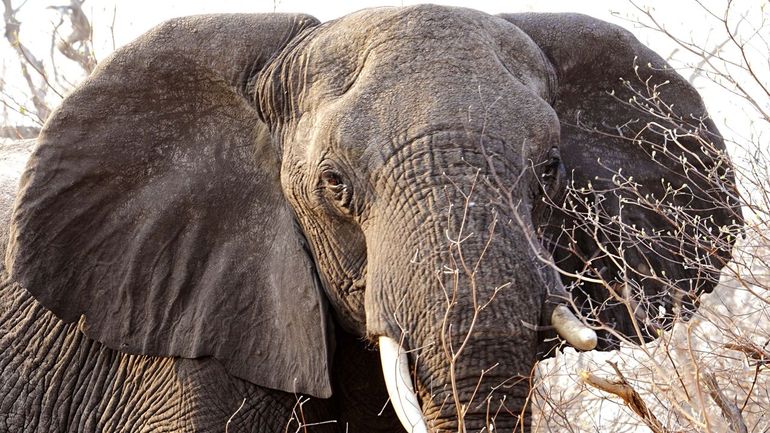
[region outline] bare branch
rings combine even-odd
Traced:
[[[31,94],[31,99],[35,109],[35,114],[38,120],[42,122],[47,118],[52,109],[47,105],[46,100],[47,91],[51,85],[48,84],[44,66],[41,60],[35,57],[25,45],[20,42],[19,35],[21,26],[21,22],[16,19],[16,13],[18,9],[14,9],[10,0],[3,0],[4,11],[5,37],[17,53],[19,57],[22,73]],[[30,73],[29,74],[28,66],[32,67],[39,75],[43,80],[45,84],[39,85],[34,82]]]
[[[748,433],[747,427],[740,410],[734,402],[728,400],[720,388],[714,375],[708,372],[704,372],[701,376],[703,382],[706,386],[711,397],[721,409],[723,414],[728,421],[732,430],[737,433]]]
[[[58,11],[62,16],[68,18],[72,29],[70,34],[66,37],[59,40],[56,45],[57,49],[66,57],[75,62],[87,73],[91,73],[96,65],[96,60],[93,54],[92,45],[92,27],[87,17],[81,8],[85,0],[71,0],[70,5],[66,6],[52,6],[48,8]]]
[[[618,368],[616,364],[608,361],[616,372],[618,380],[612,381],[598,377],[587,371],[582,372],[581,376],[585,383],[593,387],[603,391],[620,397],[629,408],[640,417],[645,424],[655,433],[671,433],[655,416],[648,408],[646,404],[640,395],[627,381]]]

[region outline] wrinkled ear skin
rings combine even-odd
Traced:
[[[297,34],[318,23],[308,16],[268,14],[197,16],[170,21],[154,29],[101,63],[93,75],[64,101],[45,126],[23,177],[12,224],[6,263],[13,276],[44,305],[67,323],[81,319],[82,330],[90,337],[125,353],[217,359],[234,375],[261,386],[324,397],[330,396],[331,325],[313,264],[279,185],[279,156],[272,146],[266,126],[258,120],[248,89],[261,68]]]
[[[565,276],[564,282],[586,315],[595,317],[635,341],[648,341],[656,337],[660,328],[670,325],[673,314],[686,318],[696,307],[698,294],[712,291],[719,278],[719,270],[731,259],[731,249],[742,220],[730,164],[724,153],[724,143],[695,90],[661,58],[620,27],[580,14],[510,14],[501,16],[520,28],[532,38],[552,64],[557,76],[557,97],[553,104],[561,123],[560,151],[569,181],[574,189],[586,188],[584,193],[571,194],[561,205],[567,208],[577,208],[584,216],[589,209],[598,216],[598,225],[571,213],[554,210],[548,218],[539,222],[544,230],[544,241],[560,267],[566,271],[606,280],[615,293],[602,284],[580,283]],[[660,92],[660,101],[671,105],[672,117],[657,116],[629,101],[635,94],[638,101],[649,95],[648,88]],[[646,324],[637,311],[639,328],[634,327],[627,306],[619,301],[624,282],[637,303],[654,321]],[[680,206],[680,219],[639,205],[635,201],[646,196],[667,206]],[[713,144],[713,151],[706,151],[693,136],[680,138],[677,144],[656,132],[664,128],[698,135]],[[613,349],[619,340],[607,332],[600,332],[599,349]],[[632,177],[639,190],[621,189],[613,182],[613,175],[619,173],[615,180]],[[680,160],[685,155],[694,168],[687,174]],[[681,194],[666,193],[669,184],[675,189],[687,185]],[[603,251],[613,252],[623,259],[613,261]],[[661,307],[666,309],[666,317],[658,317]],[[636,235],[642,231],[652,235],[645,238]],[[629,266],[619,266],[624,260]]]

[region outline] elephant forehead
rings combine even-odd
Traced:
[[[474,132],[482,131],[501,140],[538,146],[558,141],[558,122],[549,104],[553,72],[538,47],[520,30],[506,21],[472,10],[427,5],[404,8],[387,8],[364,11],[342,19],[323,29],[308,45],[302,66],[304,83],[299,101],[305,124],[311,124],[313,142],[339,144],[345,147],[387,151],[387,144],[398,145],[413,138],[443,130],[458,129]]]
[[[413,86],[409,93],[423,100],[426,95],[466,90],[473,93],[479,87],[498,87],[512,78],[526,86],[545,100],[551,99],[551,69],[540,49],[525,33],[507,21],[474,10],[431,5],[420,5],[408,7],[372,9],[350,15],[322,26],[306,48],[306,55],[301,65],[305,82],[301,89],[310,90],[305,101],[308,105],[330,101],[345,94],[358,85],[369,85],[377,91],[392,91],[398,83],[409,83]]]

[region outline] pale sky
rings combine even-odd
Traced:
[[[84,9],[91,17],[94,34],[94,44],[99,57],[103,57],[112,49],[112,38],[109,27],[115,13],[114,33],[116,45],[119,46],[135,38],[153,26],[173,17],[196,14],[226,12],[301,12],[310,14],[323,21],[329,20],[367,7],[395,6],[422,3],[418,1],[352,0],[328,2],[301,0],[258,0],[254,1],[234,0],[189,0],[185,1],[169,0],[138,0],[130,1],[108,0],[89,0],[84,5]],[[538,1],[452,0],[433,2],[447,5],[473,8],[490,13],[515,12],[579,12],[622,25],[632,30],[633,24],[612,14],[626,16],[634,10],[628,1],[620,0],[606,0],[586,1],[560,0]],[[50,30],[58,18],[57,12],[46,8],[51,5],[68,4],[67,0],[35,0],[26,2],[17,16],[22,23],[21,39],[26,43],[45,47],[50,44]],[[638,2],[643,5],[671,11],[666,20],[676,26],[687,26],[693,24],[681,6],[685,3],[666,0],[647,0]],[[4,42],[0,54],[5,58],[15,56]],[[22,0],[13,0],[14,5],[21,4]],[[654,43],[655,39],[644,41]]]
[[[255,1],[229,0],[216,1],[202,0],[153,2],[145,0],[128,2],[119,2],[118,11],[122,24],[118,30],[119,38],[133,38],[141,32],[140,27],[147,27],[168,18],[181,15],[223,12],[299,12],[308,13],[323,21],[329,20],[367,7],[396,6],[423,3],[418,1],[389,1],[385,0],[341,1],[328,2],[300,0],[259,0]],[[623,8],[626,4],[621,1],[586,1],[582,2],[561,0],[545,1],[507,1],[481,0],[475,1],[461,0],[433,2],[452,6],[469,7],[490,13],[536,11],[576,11],[590,14],[598,17],[609,18],[608,11],[614,4]],[[114,0],[103,2],[114,4]],[[152,14],[148,14],[147,10],[152,10]]]
[[[195,14],[223,12],[299,12],[308,13],[324,21],[367,7],[409,5],[419,1],[353,0],[328,2],[301,0],[258,0],[254,1],[234,0],[135,0],[131,1],[109,0],[88,0],[83,7],[92,20],[94,47],[98,60],[107,56],[112,49],[113,38],[109,27],[115,12],[114,38],[116,46],[127,43],[155,25],[173,17]],[[630,1],[622,0],[557,0],[539,1],[449,0],[434,3],[474,8],[490,13],[513,12],[579,12],[618,24],[630,30],[642,41],[666,58],[674,54],[673,66],[678,67],[677,59],[686,63],[685,50],[675,45],[663,35],[642,28],[634,22],[642,15]],[[724,37],[701,9],[697,11],[693,0],[635,0],[643,8],[651,8],[657,17],[680,36],[687,39],[692,38],[701,45],[715,45]],[[51,5],[65,5],[69,0],[29,0],[17,15],[22,24],[21,38],[39,57],[49,57],[52,25],[59,20],[57,12],[46,8]],[[746,116],[741,116],[741,109],[734,106],[737,102],[726,92],[701,79],[693,82],[703,96],[712,115],[720,126],[739,134],[748,128]],[[16,64],[17,56],[4,38],[0,43],[0,55],[4,69],[5,91],[24,90]],[[750,9],[759,10],[759,4],[766,4],[767,0],[734,0],[737,10]],[[723,8],[721,0],[700,0],[717,11]],[[763,13],[749,13],[748,20],[757,20],[763,16],[770,20],[767,10]],[[66,74],[68,60],[61,58],[57,64]],[[14,5],[22,4],[22,0],[12,0]],[[768,75],[766,64],[761,72]],[[768,53],[761,54],[766,60]]]
[[[116,26],[116,40],[126,42],[134,38],[151,26],[169,18],[183,15],[224,12],[296,12],[309,13],[324,22],[358,10],[371,7],[396,6],[425,3],[418,1],[363,0],[357,1],[348,0],[328,2],[303,0],[259,0],[255,1],[229,0],[214,1],[206,0],[172,1],[160,1],[140,0],[128,2],[121,2],[117,0],[107,0],[91,5],[95,11],[111,21],[112,7],[117,3],[119,22]],[[508,1],[490,0],[451,0],[430,2],[446,5],[471,8],[494,14],[508,12],[579,12],[630,27],[630,23],[612,14],[614,12],[624,16],[633,9],[629,2],[622,0],[592,0],[588,1],[560,0],[537,1],[533,0]],[[684,25],[687,14],[680,8],[682,3],[675,1],[650,0],[639,2],[651,7],[664,7],[673,11],[672,17],[681,16],[680,20],[672,19],[678,25]]]

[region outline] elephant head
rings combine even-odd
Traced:
[[[532,327],[554,324],[566,341],[586,350],[596,345],[596,334],[572,315],[569,294],[550,261],[553,256],[568,275],[583,264],[551,229],[577,223],[570,215],[542,212],[542,200],[563,196],[568,183],[607,178],[618,169],[647,173],[653,193],[661,176],[681,176],[679,167],[652,164],[643,145],[577,126],[577,118],[598,125],[627,125],[632,117],[643,125],[648,118],[623,102],[619,78],[639,75],[667,85],[664,96],[675,98],[681,116],[706,117],[700,98],[665,62],[621,29],[584,16],[530,14],[495,17],[471,10],[432,6],[365,10],[324,24],[303,15],[215,15],[177,19],[161,25],[101,63],[93,75],[66,99],[46,124],[21,183],[6,262],[14,278],[65,322],[80,320],[83,333],[121,352],[193,358],[214,357],[232,374],[260,386],[321,397],[332,396],[330,373],[335,326],[380,346],[385,375],[396,411],[408,430],[482,428],[493,418],[500,430],[518,424],[529,390],[528,381],[543,335]],[[667,272],[695,281],[696,292],[711,289],[714,279],[688,273],[680,260],[664,262]],[[714,213],[704,226],[726,225],[735,209],[714,209],[706,202],[692,207]],[[668,223],[631,209],[631,217],[659,231]],[[586,287],[574,291],[577,300],[608,299],[608,293]],[[715,251],[715,272],[729,255],[729,247]],[[663,261],[640,250],[627,260]],[[579,245],[585,255],[602,246],[587,240]],[[617,333],[635,334],[618,318]],[[629,312],[617,308],[607,313],[621,318]],[[538,233],[545,226],[548,234],[542,247]],[[714,192],[724,203],[730,191]],[[704,165],[717,163],[703,153]]]

